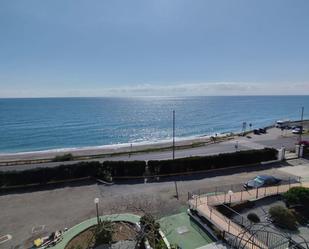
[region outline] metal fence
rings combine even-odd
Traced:
[[[270,223],[261,224],[258,226],[253,225],[249,220],[233,210],[234,214],[233,219],[228,218],[217,210],[215,206],[223,205],[231,209],[224,204],[239,203],[246,201],[255,200],[269,196],[277,195],[288,191],[290,188],[303,185],[299,178],[291,178],[284,181],[279,185],[247,190],[240,187],[240,185],[228,185],[210,189],[201,189],[192,193],[188,193],[188,199],[190,208],[197,210],[198,214],[206,218],[223,232],[224,238],[238,248],[259,249],[273,248],[282,249],[287,248],[289,241],[283,238],[281,234],[276,233],[269,228]],[[309,184],[305,183],[306,187]]]

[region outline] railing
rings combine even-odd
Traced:
[[[288,184],[284,184],[276,186],[266,187],[256,189],[246,190],[241,189],[240,191],[236,192],[231,191],[223,192],[218,191],[209,193],[199,190],[196,194],[188,193],[189,204],[190,208],[197,210],[199,214],[205,217],[222,231],[227,234],[231,234],[235,237],[235,241],[244,248],[253,249],[264,249],[272,247],[277,244],[277,248],[284,248],[287,244],[278,236],[270,233],[265,230],[258,229],[254,231],[249,229],[252,224],[247,219],[240,215],[236,218],[241,219],[235,222],[222,214],[214,206],[234,203],[239,203],[244,201],[260,199],[269,196],[277,195],[288,191],[292,187],[300,186],[304,185],[309,187],[309,183],[303,183],[289,180]]]

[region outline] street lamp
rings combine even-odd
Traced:
[[[228,191],[229,198],[229,202],[231,205],[231,200],[233,193],[233,191],[231,190]]]
[[[94,201],[94,202],[96,206],[97,220],[98,226],[100,222],[99,217],[99,209],[98,211],[99,198],[95,198]]]

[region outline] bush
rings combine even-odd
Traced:
[[[160,242],[162,238],[161,237],[159,233],[160,224],[159,223],[155,221],[154,217],[150,214],[145,214],[145,215],[141,217],[140,221],[141,227],[141,232],[146,240],[146,238],[147,238],[152,248],[163,248],[159,246],[162,246],[161,242]]]
[[[0,172],[0,187],[5,186],[14,186],[32,184],[45,184],[49,182],[67,180],[80,178],[87,177],[94,177],[102,179],[107,179],[110,175],[109,168],[108,170],[105,166],[98,162],[80,162],[80,163],[69,165],[62,165],[55,167],[38,168],[21,171],[10,171]]]
[[[249,213],[247,216],[248,220],[252,221],[250,222],[256,223],[260,222],[260,219],[256,213]]]
[[[112,242],[114,230],[113,224],[112,222],[107,220],[102,220],[104,221],[100,221],[95,230],[95,246],[97,246],[107,244],[111,244]]]
[[[256,150],[240,151],[232,153],[226,153],[217,155],[213,155],[201,157],[195,157],[183,158],[172,160],[160,160],[162,161],[153,160],[148,162],[148,166],[151,173],[155,175],[162,174],[183,173],[181,172],[199,171],[206,170],[223,168],[241,165],[259,163],[265,161],[275,160],[277,156],[277,150],[270,148],[266,148],[261,150]]]
[[[105,167],[110,169],[113,177],[122,176],[143,176],[145,171],[146,163],[145,161],[104,161],[103,164]]]
[[[69,161],[73,160],[73,155],[71,153],[67,153],[67,154],[55,156],[53,160],[51,161],[56,162]]]
[[[282,228],[292,230],[296,230],[297,228],[297,220],[294,214],[288,209],[284,207],[280,206],[274,206],[270,208],[269,213],[274,224]]]
[[[309,188],[301,187],[294,187],[290,189],[290,190],[283,194],[283,196],[287,205],[290,206],[301,206],[308,210],[309,206]]]

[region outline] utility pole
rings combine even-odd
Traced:
[[[173,161],[175,158],[175,110],[173,110]]]
[[[303,121],[304,107],[302,107],[301,112],[301,125],[299,137],[299,141],[300,143],[302,139],[303,125]]]

